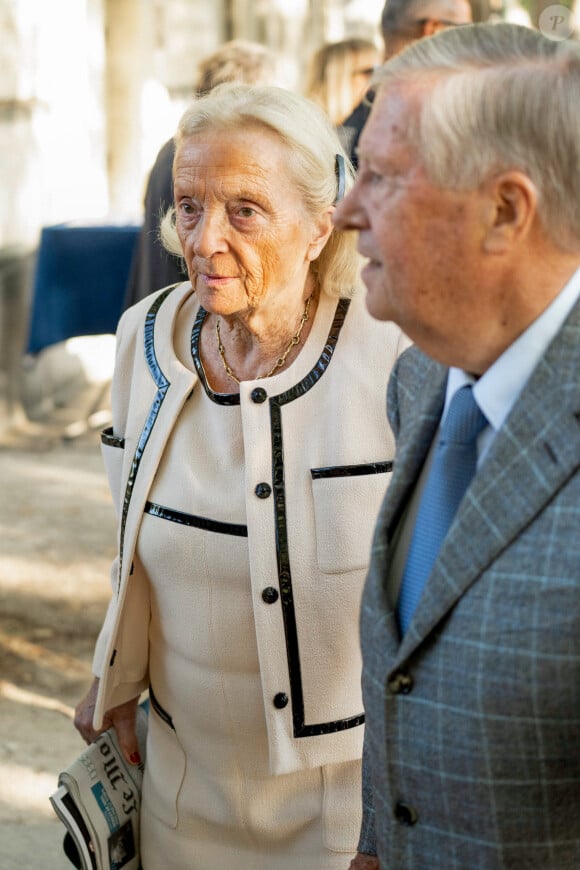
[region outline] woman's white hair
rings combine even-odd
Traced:
[[[431,181],[443,187],[468,190],[476,188],[490,174],[512,169],[519,169],[528,176],[538,191],[538,214],[544,230],[553,243],[566,250],[577,250],[580,244],[580,113],[578,106],[580,91],[580,45],[567,41],[554,41],[529,28],[507,23],[464,26],[445,30],[432,37],[416,42],[386,64],[376,74],[374,84],[379,86],[433,74],[435,83],[428,99],[423,101],[419,121],[408,131]]]
[[[287,166],[295,188],[301,196],[307,211],[314,219],[336,201],[339,184],[337,176],[337,154],[344,160],[346,191],[352,186],[354,175],[352,167],[340,144],[336,131],[322,110],[305,98],[278,87],[237,84],[223,84],[194,102],[182,116],[175,139],[177,153],[182,142],[208,130],[227,130],[246,128],[251,124],[273,132],[288,149]],[[310,266],[322,292],[335,296],[351,295],[359,285],[360,258],[356,250],[356,235],[333,228],[331,235],[319,257]],[[170,208],[161,223],[161,238],[166,249],[182,257],[182,251],[175,227],[175,210]]]

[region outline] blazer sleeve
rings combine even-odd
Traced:
[[[357,850],[365,855],[377,855],[377,846],[375,830],[375,808],[373,800],[373,792],[369,760],[369,755],[365,738],[363,749],[362,768],[362,807],[363,813],[359,840]]]

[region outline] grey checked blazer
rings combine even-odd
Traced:
[[[464,497],[406,636],[399,642],[393,613],[384,592],[390,557],[389,545],[432,440],[443,406],[447,370],[412,348],[401,357],[391,379],[388,398],[389,418],[398,443],[393,477],[378,519],[361,614],[361,635],[364,660],[363,687],[366,712],[366,752],[367,795],[372,784],[373,800],[367,800],[360,849],[371,852],[375,833],[381,870],[495,870],[499,868],[560,870],[580,867],[580,306],[578,302],[531,377]]]

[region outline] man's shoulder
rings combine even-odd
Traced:
[[[428,356],[415,345],[413,344],[400,355],[394,373],[394,378],[403,385],[415,385],[419,390],[422,384],[427,378],[439,373],[445,368]]]

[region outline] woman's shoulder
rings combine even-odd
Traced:
[[[137,330],[143,325],[148,318],[155,318],[163,306],[164,311],[177,309],[193,291],[189,280],[175,284],[170,285],[152,293],[140,300],[125,311],[120,319],[118,331]]]

